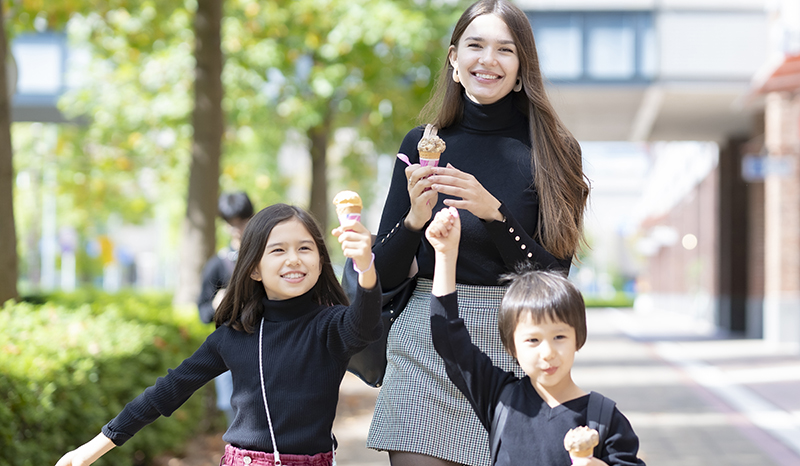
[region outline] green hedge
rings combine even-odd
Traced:
[[[635,296],[631,294],[617,291],[614,295],[606,296],[592,295],[584,294],[585,307],[589,308],[603,307],[622,308],[628,308],[633,306]]]
[[[32,466],[53,465],[63,454],[89,440],[131,400],[194,351],[213,328],[200,323],[195,309],[174,309],[167,295],[110,294],[83,291],[72,294],[57,294],[17,303],[8,302],[0,310],[0,423],[0,466]],[[196,394],[169,418],[161,418],[141,431],[121,448],[114,449],[95,464],[125,466],[146,464],[154,456],[167,450],[179,451],[188,439],[197,434],[200,426],[219,421],[209,417],[215,413],[206,409],[210,384]]]

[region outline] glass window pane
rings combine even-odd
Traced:
[[[536,43],[542,73],[546,79],[577,79],[583,77],[583,46],[582,15],[573,13],[547,13],[540,12],[529,15]]]
[[[598,79],[629,79],[635,76],[635,30],[632,24],[620,15],[603,17],[593,18],[591,24],[587,24],[588,74],[592,77]]]
[[[579,27],[548,27],[539,29],[536,38],[542,72],[547,79],[576,79],[582,75],[582,35]]]
[[[62,52],[59,44],[33,43],[18,43],[11,46],[17,65],[19,74],[17,86],[17,92],[21,94],[36,94],[43,95],[56,94],[62,89]]]
[[[653,26],[652,17],[643,15],[640,18],[640,74],[646,78],[651,79],[655,77],[657,70],[657,60],[656,35]]]

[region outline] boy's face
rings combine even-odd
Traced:
[[[572,389],[575,385],[571,377],[571,370],[577,350],[576,333],[573,327],[563,322],[554,322],[547,320],[537,323],[532,320],[530,314],[522,316],[514,332],[514,341],[516,352],[516,357],[522,369],[530,378],[537,390],[541,389],[554,396]]]
[[[250,219],[234,218],[227,221],[228,231],[231,237],[230,244],[233,250],[238,250],[240,245],[243,232],[246,226]]]

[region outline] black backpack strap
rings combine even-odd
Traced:
[[[587,410],[587,427],[597,430],[599,437],[599,442],[594,451],[594,456],[601,459],[605,441],[608,435],[608,431],[610,426],[616,403],[612,400],[599,393],[592,391],[589,395],[589,400]]]
[[[491,428],[489,432],[489,441],[491,457],[491,465],[495,464],[500,443],[500,438],[506,422],[508,415],[510,409],[504,397],[509,391],[511,385],[509,384],[504,387],[500,394],[493,418]]]

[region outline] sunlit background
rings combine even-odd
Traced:
[[[59,455],[83,442],[127,402],[205,340],[213,326],[199,322],[196,305],[202,264],[231,239],[215,211],[218,192],[245,190],[258,208],[284,201],[310,209],[329,231],[337,223],[330,200],[340,189],[358,190],[365,202],[364,223],[376,232],[398,146],[419,115],[445,59],[451,28],[469,1],[443,0],[26,0],[2,1],[10,53],[6,66],[11,108],[12,158],[0,130],[0,193],[0,213],[13,209],[14,222],[0,218],[0,299],[18,297],[0,306],[0,465],[54,464]],[[585,222],[587,244],[569,273],[589,304],[590,337],[575,366],[576,382],[588,389],[598,388],[618,402],[642,439],[641,455],[650,464],[796,465],[800,449],[800,133],[800,0],[517,0],[532,24],[548,93],[559,115],[582,145],[584,169],[592,185]],[[192,440],[186,450],[220,451],[224,422],[213,409],[213,388],[208,386],[171,417],[156,422],[97,465],[184,465],[176,458],[153,464],[152,458]],[[386,465],[388,455],[363,448],[377,391],[348,376],[343,385],[335,429],[343,464]],[[197,25],[220,24],[220,38]],[[337,268],[344,262],[338,247],[330,247]],[[217,19],[207,8],[221,6]]]
[[[588,246],[570,273],[589,301],[682,313],[734,334],[777,341],[800,342],[800,177],[797,168],[800,105],[793,95],[800,85],[800,8],[795,1],[737,0],[529,0],[517,2],[531,19],[550,96],[560,116],[583,145],[585,171],[593,183],[586,223]],[[170,290],[177,286],[179,228],[186,202],[193,58],[188,18],[195,5],[187,0],[159,13],[151,6],[112,10],[103,17],[79,10],[58,30],[51,30],[52,16],[22,12],[11,40],[10,80],[13,87],[14,198],[19,256],[19,286],[21,294],[91,287],[112,291],[128,288]],[[328,30],[339,38],[315,36],[320,30],[297,23],[278,36],[266,31],[275,24],[257,19],[277,12],[243,0],[226,4],[223,38],[226,120],[220,190],[245,189],[260,207],[280,200],[308,207],[312,186],[309,126],[303,122],[303,92],[330,96],[361,78],[336,63],[337,57],[358,62],[366,53],[346,40],[347,29]],[[369,103],[347,96],[334,100],[339,114],[362,112],[357,118],[336,120],[327,138],[328,195],[343,187],[357,188],[368,202],[364,222],[376,231],[399,138],[411,125],[440,67],[449,30],[441,30],[423,46],[397,34],[364,39],[384,65],[405,74],[413,100],[395,90]],[[441,12],[441,24],[448,24],[465,4],[424,2],[424,12]],[[406,17],[420,36],[436,30]],[[326,64],[315,63],[310,53],[329,56]],[[220,247],[228,241],[221,228],[216,240]],[[304,82],[309,90],[289,89]]]

